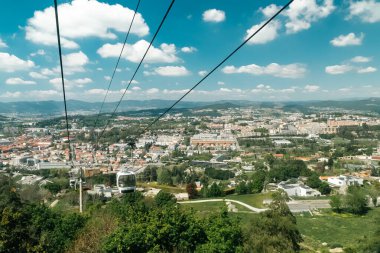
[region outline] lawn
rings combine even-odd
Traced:
[[[224,198],[229,199],[237,200],[257,208],[266,208],[263,204],[263,200],[267,199],[271,199],[272,193],[270,192],[268,193],[251,194],[243,195],[229,195],[224,197]]]
[[[205,213],[211,213],[220,211],[223,207],[226,207],[226,203],[221,201],[219,202],[207,202],[195,203],[183,204],[181,205],[185,208],[193,208],[195,211]],[[238,212],[253,212],[241,205],[236,203],[232,203],[238,210]]]
[[[186,190],[182,188],[178,187],[165,185],[161,185],[156,182],[146,183],[138,182],[137,184],[137,188],[138,187],[150,188],[148,187],[154,188],[161,189],[167,192],[173,193],[173,194],[186,192]]]
[[[329,246],[333,245],[346,247],[357,244],[358,240],[373,233],[375,228],[380,225],[375,223],[375,216],[380,217],[380,208],[375,208],[377,209],[370,210],[369,213],[363,216],[358,216],[347,214],[336,214],[329,211],[322,212],[320,216],[312,216],[309,214],[297,215],[297,223],[301,233],[305,238],[305,244],[315,249],[317,247],[322,249],[322,243],[326,242]]]

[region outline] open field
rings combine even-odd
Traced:
[[[271,197],[272,193],[268,192],[270,193],[251,194],[243,195],[229,195],[224,198],[226,198],[240,201],[254,207],[259,208],[266,208],[263,204],[263,200],[267,199],[271,199]]]
[[[372,209],[365,216],[357,216],[349,214],[337,214],[330,211],[321,212],[321,215],[316,216],[312,216],[309,214],[297,215],[297,224],[303,236],[305,236],[305,244],[309,245],[314,248],[317,247],[322,249],[322,243],[326,242],[329,246],[333,245],[346,247],[352,245],[356,245],[360,239],[373,233],[375,229],[380,225],[375,222],[375,218],[380,216],[380,208]]]

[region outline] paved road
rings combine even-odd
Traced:
[[[323,209],[330,208],[329,200],[293,200],[287,203],[291,211],[291,212],[295,213],[300,212],[308,212],[309,210],[318,209]]]
[[[213,202],[220,202],[222,201],[236,203],[241,205],[245,207],[254,212],[255,212],[259,213],[268,210],[266,209],[262,209],[253,207],[247,204],[240,201],[229,199],[207,199],[205,200],[201,200],[185,201],[179,202],[177,203],[184,204],[196,203]]]

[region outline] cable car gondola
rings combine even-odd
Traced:
[[[127,171],[127,169],[123,169],[117,173],[117,186],[120,193],[124,193],[133,192],[136,190],[136,180],[135,173],[131,172],[132,171]]]

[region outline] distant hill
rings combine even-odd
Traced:
[[[259,102],[243,100],[226,100],[207,102],[197,102],[187,101],[181,102],[174,108],[179,109],[211,109],[215,110],[251,106],[258,108],[281,108],[286,111],[309,113],[315,111],[315,108],[326,108],[352,110],[359,110],[365,112],[380,113],[380,98],[369,98],[367,99],[346,100],[336,101],[300,101],[278,102]],[[0,114],[33,115],[47,115],[54,116],[63,114],[63,101],[40,101],[38,102],[0,102]],[[127,112],[140,111],[138,114],[154,114],[158,113],[172,105],[175,102],[172,100],[128,100],[124,101],[120,104],[118,112]],[[101,106],[101,102],[87,102],[75,100],[68,100],[68,111],[72,114],[93,114],[97,113]],[[112,112],[116,106],[116,102],[109,102],[104,104],[103,113]]]

